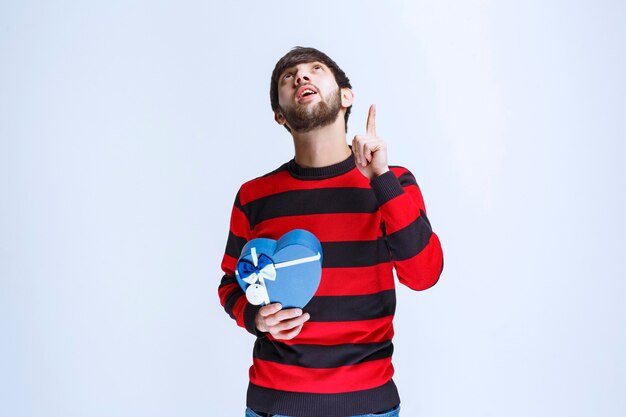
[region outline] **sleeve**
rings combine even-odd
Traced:
[[[235,272],[237,261],[243,247],[251,238],[250,224],[246,215],[240,203],[240,191],[237,195],[232,209],[228,236],[224,255],[221,266],[224,273],[218,289],[218,293],[220,302],[227,314],[236,321],[237,325],[244,328],[249,332],[260,337],[263,333],[256,329],[255,320],[256,314],[261,307],[250,304],[247,299],[244,292],[239,285],[235,277]]]
[[[438,280],[443,269],[443,253],[438,236],[433,232],[426,214],[426,210],[422,195],[414,176],[409,170],[401,167],[390,167],[390,171],[372,179],[371,186],[376,196],[384,225],[383,229],[391,256],[399,281],[405,285],[415,290],[422,290],[432,287]]]

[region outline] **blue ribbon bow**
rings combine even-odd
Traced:
[[[270,300],[265,283],[265,279],[276,280],[276,271],[275,266],[271,258],[263,253],[257,256],[256,247],[251,249],[252,262],[245,258],[240,261],[237,266],[237,273],[242,280],[248,284],[246,291],[246,296],[249,302],[255,305],[263,304],[269,304]]]
[[[275,279],[275,273],[272,275],[267,266],[273,266],[274,264],[271,258],[264,254],[260,254],[256,265],[249,260],[244,258],[239,261],[237,268],[239,275],[242,279],[250,284],[256,282],[259,278],[261,276],[266,279]],[[253,282],[250,282],[252,277],[254,278]]]

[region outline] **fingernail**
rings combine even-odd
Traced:
[[[303,310],[297,309],[295,312],[296,315],[298,316],[302,315],[303,312],[301,311]]]

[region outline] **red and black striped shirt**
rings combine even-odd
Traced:
[[[393,268],[400,282],[415,290],[427,289],[437,282],[443,267],[443,256],[438,236],[432,232],[421,193],[413,174],[403,167],[390,167],[390,171],[370,181],[361,174],[351,157],[342,162],[324,168],[302,168],[292,160],[271,173],[245,183],[238,192],[232,211],[229,235],[222,264],[225,274],[219,287],[221,304],[236,323],[258,337],[254,346],[247,400],[247,406],[260,411],[304,417],[357,415],[393,407],[401,402],[392,379],[393,321],[396,301]],[[246,241],[260,237],[275,239],[296,228],[307,229],[321,241],[323,252],[322,278],[317,292],[304,310],[311,315],[299,335],[289,341],[279,341],[255,328],[254,319],[259,307],[249,304],[234,275],[237,260]]]

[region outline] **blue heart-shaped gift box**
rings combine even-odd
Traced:
[[[285,308],[303,308],[311,299],[315,293],[321,280],[322,262],[322,249],[319,240],[311,233],[302,229],[295,229],[285,234],[277,240],[262,238],[251,239],[243,248],[236,267],[236,277],[239,284],[252,304],[261,305],[278,302]]]

